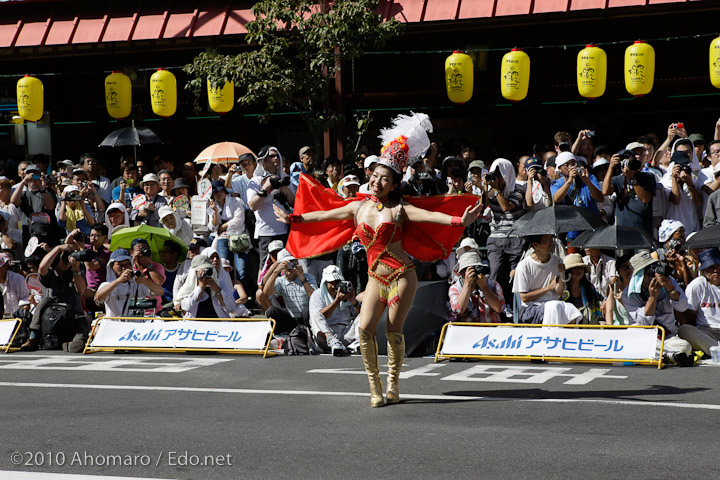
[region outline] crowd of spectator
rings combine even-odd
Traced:
[[[179,164],[168,159],[122,158],[117,178],[108,179],[108,166],[93,152],[52,165],[48,156],[38,155],[5,169],[0,181],[0,269],[1,313],[27,319],[28,330],[21,349],[58,348],[81,352],[94,319],[101,315],[141,318],[148,316],[220,318],[266,315],[277,320],[277,333],[287,333],[298,325],[307,325],[318,348],[339,355],[356,346],[356,321],[368,276],[365,249],[358,240],[313,259],[296,259],[285,248],[290,227],[276,218],[276,208],[291,212],[301,174],[311,175],[345,199],[367,193],[367,180],[378,158],[366,150],[344,163],[335,158],[320,160],[310,145],[284,158],[278,148],[264,145],[255,156],[247,153],[230,165]],[[486,211],[464,234],[450,258],[433,263],[416,262],[419,279],[448,282],[448,297],[436,299],[445,304],[449,321],[661,325],[666,331],[665,351],[680,364],[696,349],[705,353],[720,340],[720,253],[717,248],[699,250],[683,248],[689,236],[720,221],[720,121],[714,127],[714,140],[706,142],[702,134],[688,134],[683,124],[670,124],[664,142],[652,133],[613,146],[597,145],[595,132],[583,129],[574,138],[567,132],[557,132],[547,146],[538,143],[525,155],[510,159],[480,160],[471,144],[451,153],[436,142],[420,157],[410,159],[402,183],[402,195],[417,196],[464,193],[478,196]],[[661,248],[632,250],[577,249],[569,246],[581,231],[552,235],[515,236],[512,229],[525,214],[565,204],[588,210],[606,223],[638,228],[657,240]],[[138,237],[120,249],[111,240],[124,229],[144,224],[166,230],[173,238],[159,247]],[[205,178],[211,183],[207,199],[197,189]]]

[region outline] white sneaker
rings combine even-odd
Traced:
[[[329,334],[327,338],[326,342],[330,349],[333,356],[340,356],[345,355],[346,349],[342,342],[338,338],[336,334]]]

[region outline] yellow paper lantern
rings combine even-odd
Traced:
[[[507,99],[514,102],[523,100],[527,95],[529,85],[530,67],[530,57],[520,49],[515,48],[503,56],[501,70],[501,88],[502,96]]]
[[[230,81],[225,82],[222,88],[219,87],[213,88],[209,79],[207,83],[209,105],[212,110],[220,114],[224,114],[230,111],[234,105],[234,82]]]
[[[42,118],[44,110],[44,91],[42,82],[38,78],[26,75],[17,82],[17,95],[18,113],[24,120],[36,122]]]
[[[470,56],[461,51],[455,51],[446,59],[445,66],[445,73],[446,87],[448,98],[454,103],[459,104],[463,104],[469,101],[473,95],[474,73],[473,62]]]
[[[116,119],[123,119],[130,115],[132,107],[132,87],[130,77],[119,71],[114,71],[105,78],[105,94],[106,108],[110,116]]]
[[[720,88],[720,36],[711,42],[710,47],[710,76],[712,84],[715,88]]]
[[[597,98],[603,95],[606,87],[607,69],[607,57],[605,51],[595,45],[586,45],[586,48],[579,52],[577,58],[577,82],[579,94],[584,97],[592,99]]]
[[[654,81],[655,57],[655,53],[653,47],[642,41],[635,41],[633,45],[629,46],[626,50],[625,55],[625,82],[626,90],[632,95],[636,97],[642,96],[648,94],[652,89]]]
[[[165,118],[172,116],[176,112],[177,102],[177,82],[174,74],[164,69],[160,68],[150,77],[150,87],[151,103],[153,112],[160,117]]]

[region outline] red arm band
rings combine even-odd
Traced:
[[[457,216],[452,216],[451,219],[450,225],[452,226],[459,227],[463,226],[461,217]]]

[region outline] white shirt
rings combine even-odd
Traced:
[[[130,299],[154,298],[154,296],[146,285],[137,284],[134,278],[128,282],[122,283],[112,290],[108,296],[104,301],[106,316],[113,317],[128,316],[128,308],[130,303]],[[112,282],[104,282],[97,288],[100,290]]]
[[[686,289],[686,294],[688,298],[688,308],[696,311],[696,323],[697,327],[709,327],[715,329],[720,329],[720,287],[711,284],[705,276],[699,276],[689,283]]]
[[[230,318],[235,312],[235,302],[230,292],[221,284],[221,289],[219,294],[213,293],[211,297],[211,301],[218,318]],[[196,318],[199,304],[207,299],[208,295],[200,286],[196,286],[190,295],[184,298],[181,302],[181,307],[185,313],[183,318]],[[218,296],[222,296],[225,306],[221,305]]]
[[[596,267],[591,260],[589,255],[582,258],[584,263],[590,266],[590,281],[599,294],[601,294],[604,299],[607,295],[608,289],[612,275],[617,277],[615,261],[612,257],[610,257],[602,253]]]
[[[269,193],[264,199],[260,207],[254,211],[256,220],[254,238],[282,235],[287,233],[290,226],[277,220],[273,207],[273,203],[283,208],[280,203],[274,201],[275,197],[274,193]],[[248,185],[247,192],[247,199],[248,205],[262,187],[263,177],[259,176],[255,176]]]
[[[701,226],[698,215],[698,210],[693,201],[687,185],[683,183],[681,188],[680,203],[676,205],[668,201],[666,212],[666,218],[681,221],[685,226],[686,234],[690,234],[699,230]],[[668,195],[672,192],[672,169],[675,163],[671,163],[666,174],[663,176],[662,183]],[[697,175],[698,172],[693,172],[693,183],[699,193],[704,183],[705,175],[701,176]]]
[[[218,206],[220,218],[219,219],[219,223],[216,227],[212,221],[215,214],[215,209],[211,208],[207,208],[207,214],[210,219],[209,227],[212,232],[217,232],[218,228],[224,223],[233,220],[233,230],[238,231],[237,235],[245,231],[244,219],[245,217],[245,209],[243,201],[239,198],[226,195],[224,204],[222,208],[216,203]],[[228,238],[229,234],[229,227],[217,238]],[[237,216],[234,215],[238,212]]]
[[[559,257],[552,255],[547,263],[542,263],[533,259],[531,255],[527,255],[523,260],[521,260],[516,268],[512,291],[515,293],[526,293],[534,291],[549,285],[552,280],[559,275],[558,265],[561,261]],[[530,303],[542,303],[553,300],[558,300],[558,296],[555,291],[550,291]],[[528,306],[528,303],[522,302],[523,306]]]
[[[2,285],[3,289],[4,308],[6,314],[11,314],[17,310],[19,301],[28,299],[30,295],[25,279],[21,275],[8,270],[5,284]]]
[[[231,182],[233,193],[236,193],[240,195],[239,199],[243,199],[245,210],[249,209],[248,205],[246,204],[245,199],[247,199],[247,190],[250,183],[252,179],[247,177],[247,175],[243,174],[237,174],[237,173],[233,175]]]

